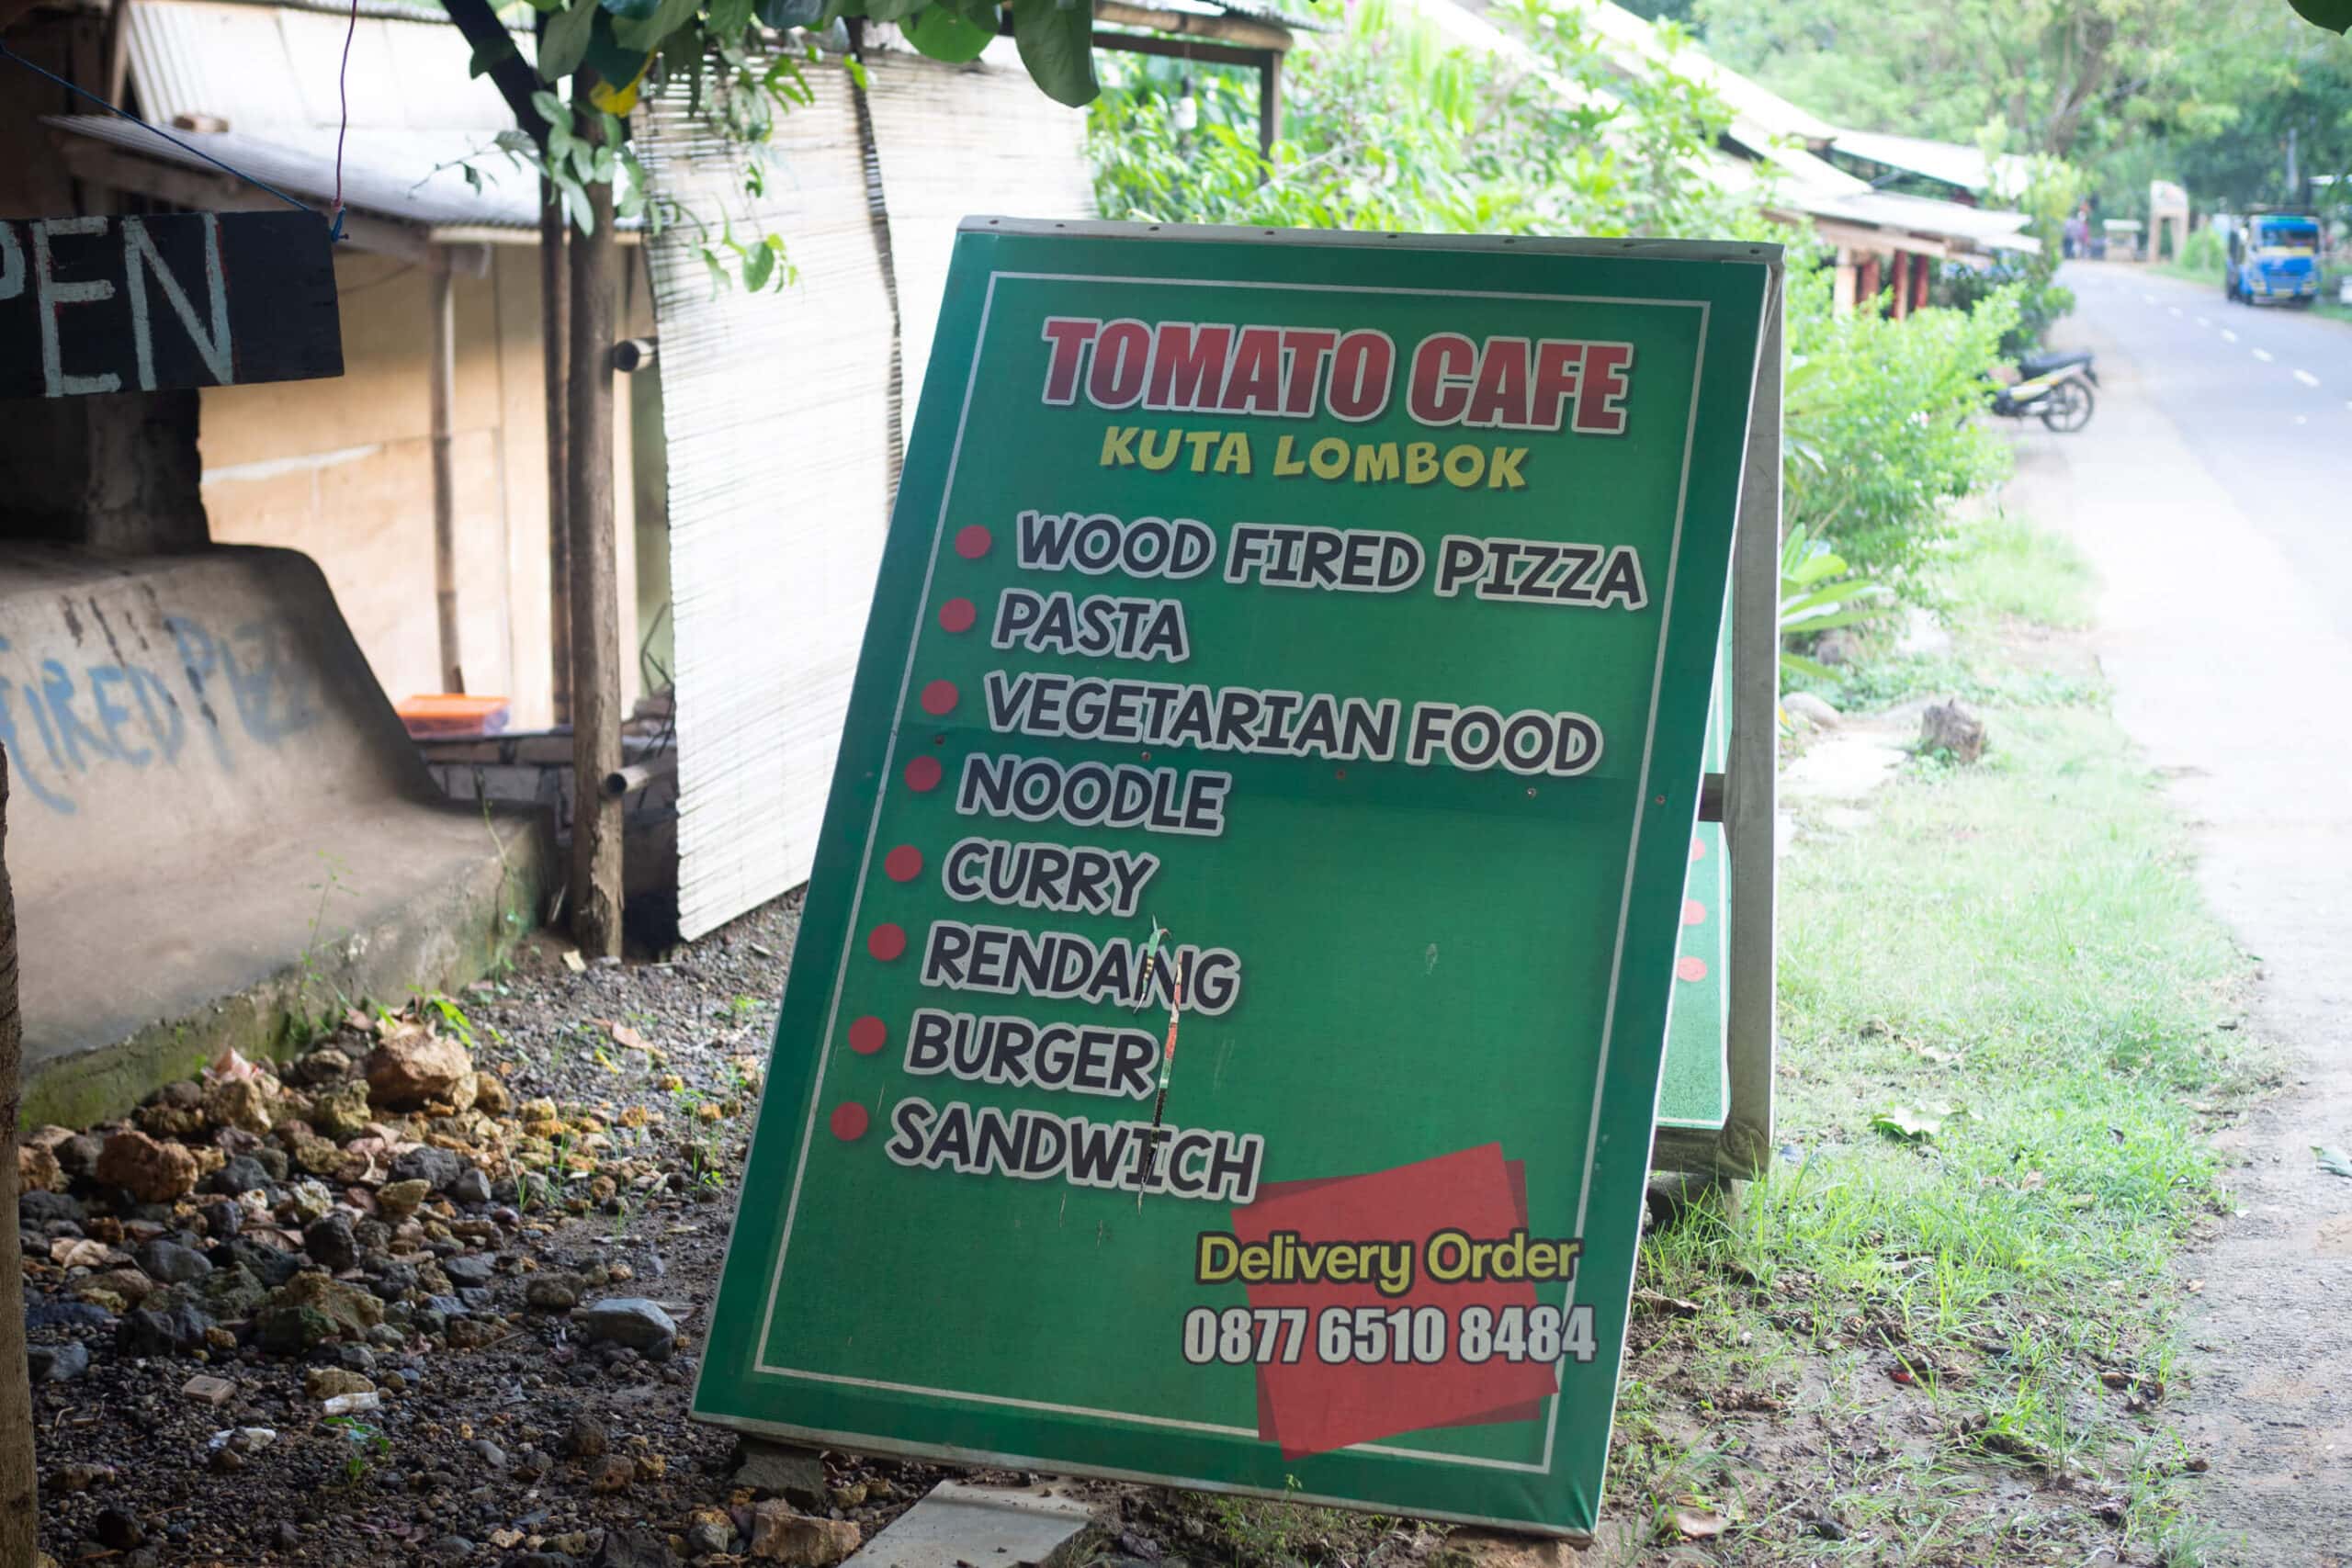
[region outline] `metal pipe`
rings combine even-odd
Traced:
[[[435,602],[442,690],[452,694],[465,691],[460,658],[457,576],[453,435],[455,391],[455,277],[446,265],[432,273],[432,333],[429,388]]]

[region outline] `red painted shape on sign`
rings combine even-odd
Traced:
[[[910,789],[917,793],[927,793],[939,785],[943,773],[942,764],[936,758],[927,755],[919,755],[910,761],[904,771],[904,781]]]
[[[977,609],[972,601],[967,598],[958,597],[950,600],[942,605],[939,615],[939,622],[943,629],[952,634],[960,634],[970,629],[977,620]]]
[[[885,962],[894,961],[903,954],[907,944],[907,936],[903,928],[894,923],[886,923],[874,928],[867,940],[867,950],[874,958]]]
[[[1415,1253],[1413,1282],[1402,1295],[1384,1296],[1374,1283],[1267,1283],[1248,1288],[1251,1307],[1305,1307],[1311,1333],[1326,1307],[1441,1308],[1452,1323],[1464,1305],[1532,1307],[1537,1292],[1528,1282],[1438,1284],[1422,1269],[1422,1249],[1432,1233],[1451,1227],[1480,1238],[1502,1239],[1523,1222],[1499,1144],[1490,1144],[1385,1171],[1328,1182],[1287,1184],[1233,1212],[1233,1234],[1243,1243],[1266,1244],[1276,1232],[1291,1233],[1302,1247],[1339,1241],[1402,1243]],[[1462,1359],[1454,1335],[1447,1333],[1443,1358],[1430,1364],[1323,1364],[1312,1355],[1261,1370],[1260,1425],[1291,1459],[1430,1427],[1483,1422],[1522,1412],[1557,1389],[1554,1366],[1496,1358],[1478,1365]]]
[[[884,872],[891,881],[902,883],[910,881],[921,874],[923,863],[921,852],[913,846],[902,844],[889,851],[884,861]]]
[[[853,1142],[862,1137],[868,1129],[870,1118],[865,1107],[854,1102],[844,1102],[834,1109],[829,1120],[830,1128],[835,1136],[844,1142]]]
[[[863,1055],[871,1055],[880,1051],[887,1042],[888,1027],[880,1018],[867,1014],[854,1021],[848,1031],[848,1043],[853,1051]]]
[[[952,711],[957,704],[959,694],[954,682],[943,679],[931,682],[924,688],[921,696],[921,705],[925,713],[933,716],[941,716]]]

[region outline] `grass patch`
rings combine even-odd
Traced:
[[[1962,618],[2008,617],[2052,628],[2076,629],[2089,625],[2093,581],[2088,566],[2070,541],[2036,527],[2023,518],[2002,510],[1965,525],[1941,573],[1944,598]]]
[[[1974,526],[1944,579],[1957,650],[1937,669],[1870,662],[1842,676],[1849,696],[1931,675],[1980,703],[1994,748],[1973,769],[1919,764],[1874,795],[1866,829],[1809,836],[1782,862],[1781,1161],[1731,1217],[1704,1205],[1647,1240],[1643,1284],[1703,1306],[1690,1320],[1639,1320],[1620,1422],[1616,1507],[1645,1520],[1679,1492],[1737,1493],[1743,1563],[1842,1560],[1968,1564],[2075,1560],[2103,1545],[2140,1561],[2198,1562],[2198,1537],[2171,1490],[2179,1464],[2153,1414],[2175,1382],[2170,1258],[2216,1199],[2215,1160],[2199,1134],[2220,1098],[2247,1087],[2251,1072],[2232,1022],[2251,965],[2198,899],[2182,829],[2090,683],[2030,671],[2000,650],[2038,626],[2080,624],[2089,579],[2072,550],[2013,518]],[[1897,1108],[1940,1123],[1931,1137],[1905,1139],[1873,1124]]]

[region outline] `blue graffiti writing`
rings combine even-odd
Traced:
[[[17,680],[0,673],[0,749],[7,752],[13,774],[35,801],[62,815],[79,809],[70,781],[109,764],[136,771],[178,767],[191,725],[182,698],[166,674],[133,662],[87,662],[77,671],[58,656],[34,659],[28,651]],[[294,626],[283,620],[249,620],[223,637],[193,617],[168,615],[163,621],[173,638],[181,675],[220,770],[236,772],[236,750],[212,699],[224,686],[236,728],[245,741],[269,749],[317,724],[323,716],[311,670],[299,655]],[[0,636],[0,656],[15,651],[8,638]]]

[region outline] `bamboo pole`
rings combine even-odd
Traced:
[[[544,378],[549,579],[549,637],[552,723],[567,724],[571,717],[570,509],[568,503],[568,335],[570,329],[570,292],[566,249],[567,226],[554,183],[542,177],[540,225],[541,337]]]

